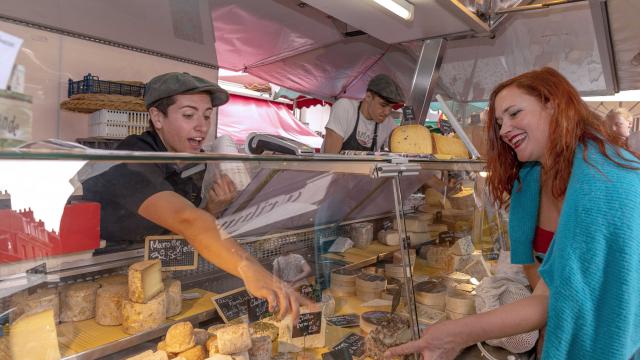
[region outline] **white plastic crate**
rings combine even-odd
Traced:
[[[89,137],[96,137],[124,138],[129,135],[136,134],[140,134],[148,128],[149,114],[146,112],[139,112],[112,110],[102,109],[91,114],[89,125]]]

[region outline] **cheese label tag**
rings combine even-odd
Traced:
[[[354,357],[358,358],[363,356],[365,352],[365,339],[363,336],[353,333],[351,333],[346,336],[337,344],[333,348],[333,350],[347,349],[350,355]]]
[[[298,318],[296,323],[293,325],[292,338],[296,338],[313,335],[319,334],[321,330],[322,320],[322,311],[317,312],[312,312],[300,314]]]
[[[250,297],[247,301],[248,313],[249,323],[253,323],[273,315],[268,309],[269,303],[264,299],[254,297]]]
[[[360,315],[353,313],[355,314],[348,314],[335,316],[327,318],[328,323],[334,326],[346,328],[349,327],[355,327],[359,326],[360,320]]]

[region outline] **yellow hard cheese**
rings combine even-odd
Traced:
[[[441,155],[449,155],[455,158],[469,158],[469,154],[463,142],[458,138],[454,136],[445,136],[437,134],[433,134],[433,139],[435,147],[435,153]]]
[[[400,126],[394,129],[390,137],[389,143],[391,152],[398,153],[427,154],[431,154],[433,151],[431,135],[428,129],[421,125],[416,124],[412,125],[406,125]]]
[[[57,360],[61,358],[59,350],[57,335],[54,320],[54,313],[52,309],[32,314],[22,316],[11,325],[10,334],[10,346],[13,360],[28,360],[32,359],[47,360]]]

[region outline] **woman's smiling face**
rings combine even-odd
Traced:
[[[509,86],[501,91],[497,96],[495,102],[495,119],[500,131],[500,138],[515,151],[519,162],[535,161],[542,162],[549,142],[549,128],[551,118],[553,114],[552,106],[548,103],[544,104],[536,98],[529,95],[515,86]]]

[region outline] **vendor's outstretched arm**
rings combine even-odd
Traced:
[[[384,355],[388,358],[404,354],[421,353],[425,360],[434,359],[454,359],[459,352],[466,347],[481,341],[500,338],[529,332],[541,328],[546,324],[548,299],[548,289],[544,281],[540,280],[532,296],[526,298],[510,304],[504,305],[492,311],[470,316],[457,320],[441,322],[427,328],[423,333],[421,339],[391,349]]]
[[[268,300],[272,312],[277,303],[281,317],[291,311],[294,320],[297,316],[301,299],[292,289],[267,271],[234,240],[221,234],[218,228],[214,217],[207,212],[196,207],[180,195],[171,191],[165,191],[154,194],[144,201],[138,210],[139,214],[149,220],[177,234],[181,235],[207,260],[227,272],[239,277],[243,280],[248,291],[254,295]]]
[[[326,132],[323,144],[323,153],[338,154],[342,148],[344,140],[342,136],[341,136],[333,130],[329,128],[325,128]]]

